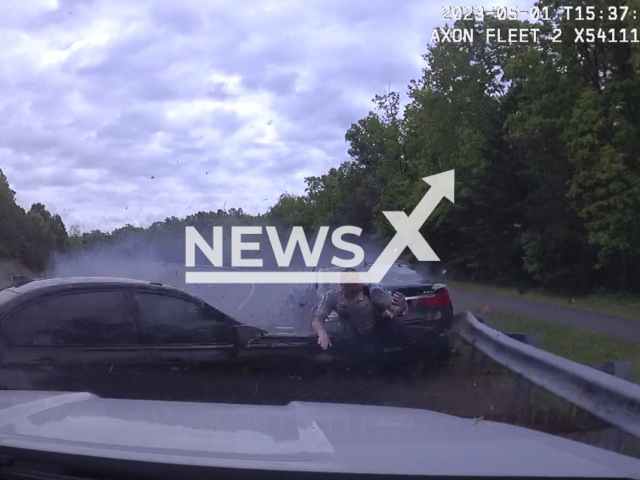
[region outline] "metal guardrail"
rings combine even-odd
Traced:
[[[453,329],[465,341],[498,363],[542,388],[579,407],[606,422],[635,437],[640,438],[640,386],[609,374],[539,349],[521,342],[482,323],[469,312],[463,312],[455,315]]]

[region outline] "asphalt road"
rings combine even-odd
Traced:
[[[184,283],[186,268],[177,265],[166,268],[161,275],[163,283],[179,287],[196,294],[221,310],[244,323],[263,327],[274,326],[286,326],[292,323],[291,312],[287,305],[288,298],[293,290],[302,289],[306,285],[273,284],[203,285],[188,285]],[[351,254],[333,247],[328,237],[318,262],[318,268],[336,267],[331,263],[334,256],[342,258],[350,258]],[[262,245],[260,255],[263,260],[263,267],[251,270],[271,271],[278,268],[275,258],[269,246]],[[308,269],[301,254],[297,251],[293,256],[289,269],[296,271]],[[374,245],[367,244],[365,248],[365,260],[374,261],[382,250]],[[201,270],[210,270],[210,266]],[[250,258],[251,254],[242,257]]]
[[[200,296],[218,308],[242,322],[258,326],[291,325],[291,313],[286,303],[292,289],[303,289],[304,285],[269,284],[207,285],[185,285],[185,266],[165,266],[157,262],[128,262],[88,259],[81,259],[58,268],[55,276],[68,276],[103,275],[128,277],[160,282],[190,291]],[[523,299],[466,289],[451,287],[450,291],[456,310],[477,311],[486,305],[549,322],[586,329],[640,343],[640,322],[629,319],[609,316],[539,303]],[[333,267],[331,261],[334,255],[349,259],[350,253],[334,248],[328,238],[322,251],[318,267]],[[264,260],[263,270],[271,271],[277,267],[274,255],[269,245],[263,240],[259,254],[246,251],[244,258],[254,255]],[[362,243],[365,250],[365,260],[374,262],[383,247],[372,242]],[[290,269],[299,271],[305,268],[304,261],[300,252],[293,255]],[[424,276],[431,277],[430,264],[424,264],[417,268]]]
[[[264,327],[272,325],[286,325],[290,324],[289,312],[285,305],[291,291],[292,287],[286,284],[255,284],[251,283],[227,285],[223,284],[184,284],[186,268],[179,266],[167,267],[171,278],[167,278],[163,283],[181,288],[199,296],[227,314],[244,323]]]
[[[540,303],[524,299],[510,297],[467,289],[450,287],[451,296],[457,310],[467,310],[475,312],[488,305],[498,309],[557,324],[573,327],[581,328],[635,342],[640,344],[640,321],[619,317],[613,317],[591,312],[578,310]]]
[[[505,311],[556,324],[589,330],[633,342],[640,343],[640,322],[626,318],[609,316],[592,312],[546,304],[525,299],[475,290],[471,287],[467,288],[454,287],[450,286],[449,289],[456,311],[467,310],[473,312],[479,312],[486,306]],[[431,269],[429,265],[422,265],[415,268],[426,277],[431,277]],[[439,279],[438,281],[446,284],[446,280]]]

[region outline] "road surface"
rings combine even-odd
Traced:
[[[592,312],[578,310],[540,303],[524,299],[503,296],[495,294],[452,287],[450,289],[452,297],[460,309],[476,311],[483,306],[490,305],[495,308],[561,325],[581,328],[635,342],[640,344],[640,322],[632,319],[608,316]]]
[[[291,324],[290,313],[286,303],[292,289],[304,287],[303,285],[268,284],[210,285],[185,285],[185,268],[179,265],[166,267],[158,262],[113,262],[92,260],[76,261],[58,269],[56,276],[75,276],[96,275],[121,276],[165,283],[197,294],[218,308],[245,323],[260,326]],[[640,322],[633,320],[538,303],[528,300],[463,288],[450,287],[455,309],[476,311],[489,304],[499,309],[558,324],[586,329],[640,343]],[[348,259],[351,254],[337,249],[327,240],[320,256],[319,267],[331,267],[333,255]],[[261,250],[257,256],[263,259],[264,265],[261,270],[271,271],[276,269],[277,265],[270,245],[261,245]],[[384,247],[371,242],[362,243],[365,253],[365,259],[369,262],[374,262]],[[304,260],[297,250],[293,255],[290,269],[298,271],[305,269]],[[430,277],[430,264],[422,264],[417,268],[423,275]],[[257,252],[245,252],[242,258],[248,258]]]
[[[525,299],[507,296],[476,290],[471,287],[449,287],[453,303],[456,310],[468,310],[472,312],[477,312],[487,305],[497,309],[560,325],[580,328],[616,337],[621,339],[640,343],[640,322],[626,318],[609,316],[592,312],[545,304]],[[424,275],[429,276],[429,266],[424,265],[416,268]],[[447,280],[440,280],[445,284]]]

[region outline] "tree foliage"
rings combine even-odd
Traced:
[[[158,253],[173,251],[186,225],[205,231],[216,225],[270,224],[307,227],[352,225],[389,237],[395,232],[382,212],[399,209],[409,214],[429,188],[421,178],[455,168],[456,174],[456,204],[443,201],[422,228],[422,233],[449,268],[462,277],[577,293],[601,289],[640,290],[640,44],[608,41],[580,42],[573,31],[584,28],[623,29],[640,28],[640,20],[629,13],[625,19],[607,19],[612,7],[629,6],[631,11],[640,9],[640,0],[595,0],[589,4],[606,15],[582,21],[568,15],[566,7],[584,7],[578,0],[540,0],[536,5],[551,15],[534,25],[516,20],[459,21],[453,26],[474,32],[473,43],[431,43],[423,56],[425,66],[420,77],[410,82],[403,107],[403,93],[392,91],[374,97],[372,110],[345,131],[349,159],[322,175],[307,177],[304,195],[283,194],[265,216],[254,217],[237,210],[198,213],[182,219],[172,217],[143,229],[128,225],[109,233],[98,231],[82,233],[73,227],[67,232],[59,216],[51,215],[42,204],[34,204],[28,213],[19,208],[6,178],[0,173],[0,257],[19,259],[30,266],[41,265],[54,251],[118,248],[122,254],[132,254],[140,244],[154,245]],[[538,42],[516,43],[485,41],[489,29],[502,30],[535,27],[540,31]],[[559,41],[553,41],[557,30],[563,31]]]
[[[59,215],[52,215],[42,203],[33,204],[28,213],[15,202],[15,192],[11,189],[5,174],[0,170],[0,259],[16,260],[28,268],[37,271],[41,271],[46,267],[48,260],[53,253],[59,251],[65,251],[68,247],[68,236],[64,223]]]
[[[607,19],[609,8],[619,6],[639,7],[638,1],[595,1],[590,4],[604,12],[605,19],[577,20],[560,7],[585,7],[577,1],[542,0],[535,5],[550,12],[550,18],[533,25],[526,22],[497,20],[456,22],[455,27],[474,30],[473,43],[432,43],[423,57],[426,64],[421,77],[412,81],[407,92],[408,104],[401,110],[398,91],[375,97],[373,111],[350,127],[345,135],[351,159],[326,175],[306,180],[313,186],[297,204],[308,225],[322,225],[334,219],[358,219],[367,223],[352,223],[390,236],[395,232],[381,212],[385,210],[404,210],[408,215],[428,189],[421,178],[451,169],[456,170],[456,204],[443,203],[426,223],[421,231],[447,265],[461,276],[578,293],[600,288],[640,291],[640,47],[638,43],[606,42],[601,37],[590,43],[577,41],[574,28],[628,29],[640,27],[638,20],[629,14],[625,19]],[[486,29],[529,28],[540,28],[539,42],[505,43],[485,41]],[[563,32],[560,42],[552,40],[556,28]],[[358,181],[367,186],[358,190]]]

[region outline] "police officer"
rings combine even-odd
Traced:
[[[347,340],[351,344],[350,348],[355,354],[376,351],[380,343],[379,334],[379,323],[385,318],[392,318],[396,315],[406,312],[407,304],[405,297],[398,292],[393,295],[378,288],[371,289],[359,282],[357,272],[353,268],[344,270],[342,275],[340,289],[329,291],[317,307],[312,325],[318,337],[318,343],[323,349],[327,349],[331,344],[324,326],[325,322],[331,311],[336,311],[341,324],[345,329],[343,340]]]

